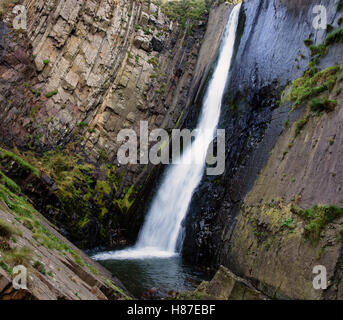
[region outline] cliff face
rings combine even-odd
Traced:
[[[117,161],[117,135],[120,130],[126,128],[134,129],[139,139],[140,120],[148,121],[150,130],[157,128],[170,129],[181,126],[192,105],[201,84],[209,71],[208,54],[214,54],[220,38],[220,32],[214,34],[214,47],[209,48],[197,59],[206,27],[206,12],[190,27],[190,20],[183,26],[171,20],[156,6],[148,1],[92,1],[60,0],[44,1],[33,0],[21,2],[28,10],[28,31],[19,31],[11,29],[11,4],[0,27],[1,35],[0,95],[1,109],[1,141],[8,147],[16,146],[22,151],[29,151],[21,155],[51,177],[58,187],[57,196],[40,204],[39,209],[71,239],[82,247],[91,247],[102,244],[115,246],[136,235],[129,227],[135,214],[132,209],[148,193],[152,181],[156,175],[156,167],[144,165],[120,166]],[[13,169],[8,174],[19,183],[21,179]],[[227,5],[220,5],[224,17],[227,13]],[[124,236],[120,230],[129,230]]]
[[[186,223],[187,235],[184,246],[184,257],[200,264],[216,266],[221,263],[238,275],[251,280],[255,287],[271,297],[309,299],[342,297],[339,282],[340,276],[341,246],[339,233],[341,225],[341,185],[339,176],[340,168],[341,86],[339,79],[342,65],[341,44],[326,39],[330,31],[313,29],[312,22],[314,18],[313,7],[319,3],[312,1],[295,2],[274,0],[270,1],[243,1],[235,55],[219,128],[226,128],[226,171],[222,177],[205,177],[195,195]],[[313,290],[313,266],[321,264],[327,267],[330,288],[326,291]],[[341,22],[342,13],[338,11],[338,1],[320,1],[327,9],[328,23],[336,30]],[[317,98],[337,106],[327,110],[334,110],[326,114],[325,109],[316,109]],[[302,77],[306,75],[281,95],[287,84],[292,80]],[[307,80],[317,85],[318,92],[306,87]],[[314,45],[308,48],[304,42],[309,37]],[[316,46],[323,43],[324,53],[316,51]],[[341,66],[328,69],[320,74],[320,70],[337,65]]]
[[[119,130],[132,127],[139,137],[140,120],[148,121],[150,130],[157,128],[193,127],[196,122],[204,91],[231,8],[228,4],[212,7],[209,17],[205,11],[195,25],[189,21],[182,25],[174,22],[150,1],[24,0],[28,14],[28,28],[25,32],[11,29],[11,3],[0,24],[0,140],[7,148],[20,147],[12,153],[0,148],[0,170],[2,180],[10,178],[21,188],[16,194],[30,197],[37,208],[71,240],[83,248],[104,245],[118,247],[135,238],[164,166],[141,165],[120,166],[116,156],[119,145],[116,141]],[[184,256],[196,264],[215,267],[222,264],[240,277],[223,268],[213,282],[198,289],[211,297],[217,294],[224,298],[251,296],[258,298],[342,298],[343,291],[340,281],[342,277],[342,169],[341,161],[342,129],[342,41],[340,1],[320,1],[248,0],[242,5],[233,61],[219,127],[226,130],[226,171],[221,177],[205,177],[195,194],[185,224]],[[330,288],[324,292],[314,290],[312,284],[314,265],[326,265]],[[329,27],[326,31],[313,29],[313,7],[319,3],[326,7]],[[0,212],[4,220],[13,221],[9,203]],[[22,219],[24,239],[32,236],[29,222]],[[71,298],[73,290],[56,294],[51,288],[51,296]],[[83,297],[102,296],[96,288],[90,288]],[[76,272],[71,264],[72,271],[89,286],[82,273]],[[0,292],[7,297],[13,290],[8,287]],[[42,250],[42,256],[48,261],[51,253]],[[67,252],[68,257],[57,263],[71,263]],[[7,241],[4,247],[8,249],[15,244]],[[103,288],[104,280],[99,280],[97,288]],[[38,231],[38,243],[45,239]],[[221,287],[217,283],[230,279]],[[32,296],[39,297],[39,293],[31,291]],[[331,34],[329,28],[338,29]]]
[[[21,192],[21,188],[12,180],[0,171],[0,300],[96,300],[102,300],[131,299],[126,290],[118,280],[112,277],[110,273],[83,253],[65,238],[59,234],[55,227],[33,208],[29,200]],[[22,280],[16,283],[26,286],[18,290],[13,280],[18,278],[18,274]],[[18,272],[14,268],[20,265],[26,267]]]

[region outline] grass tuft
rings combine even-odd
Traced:
[[[343,215],[343,208],[336,206],[332,205],[328,205],[322,206],[316,205],[309,209],[304,210],[300,209],[292,208],[292,211],[302,217],[307,223],[304,228],[305,232],[305,236],[314,244],[317,244],[320,238],[321,233],[328,224],[333,222],[336,219]]]
[[[22,234],[19,229],[1,219],[0,220],[0,237],[4,238],[9,239],[14,235],[20,235]]]
[[[331,100],[326,97],[321,99],[320,98],[316,98],[311,101],[310,106],[310,107],[313,112],[317,112],[319,113],[325,111],[325,112],[329,112],[334,111],[334,110],[337,105],[337,101],[335,100]]]

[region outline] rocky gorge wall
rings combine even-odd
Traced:
[[[19,185],[18,195],[29,197],[37,208],[72,242],[85,249],[101,245],[117,248],[134,241],[158,182],[165,166],[140,165],[120,166],[117,161],[117,133],[124,128],[133,128],[139,137],[140,120],[148,120],[150,129],[194,128],[222,34],[232,7],[227,4],[215,5],[195,22],[187,20],[186,26],[173,21],[156,6],[148,1],[132,1],[26,0],[21,2],[28,10],[28,31],[18,31],[11,28],[11,3],[4,13],[0,10],[0,68],[1,144],[12,152],[0,148],[0,173]],[[195,194],[185,223],[186,231],[183,256],[192,263],[216,268],[221,264],[225,266],[205,290],[208,296],[237,297],[316,299],[342,297],[342,250],[341,169],[342,79],[342,37],[339,32],[331,36],[331,31],[340,28],[342,13],[338,8],[339,1],[320,0],[316,1],[245,0],[242,6],[233,62],[219,127],[226,130],[226,170],[222,176],[204,178]],[[314,291],[312,268],[321,263],[328,269],[329,289],[325,291]],[[326,6],[329,26],[327,30],[317,30],[312,27],[314,5]],[[227,285],[217,286],[224,279],[231,279]]]
[[[48,176],[54,186],[53,196],[45,200],[32,186],[25,183],[28,173],[18,168],[11,158],[3,160],[2,170],[19,184],[25,185],[24,190],[36,199],[43,198],[39,203],[39,210],[60,228],[64,235],[82,247],[93,247],[101,244],[115,246],[126,244],[127,239],[134,239],[144,215],[140,214],[137,219],[135,209],[150,189],[158,168],[146,165],[120,166],[117,161],[117,151],[120,145],[117,141],[118,132],[125,128],[135,129],[138,137],[140,121],[148,121],[150,130],[157,128],[171,129],[182,125],[210,68],[209,60],[215,55],[229,8],[226,3],[216,7],[211,14],[212,32],[204,49],[199,53],[206,29],[208,12],[203,12],[196,21],[189,20],[183,25],[165,15],[160,8],[149,1],[94,1],[60,0],[42,1],[20,1],[27,9],[28,22],[26,31],[11,29],[13,3],[9,3],[0,27],[1,33],[0,95],[1,109],[1,142],[8,148],[18,147],[21,152],[16,153]],[[133,232],[130,227],[133,219],[137,227]]]
[[[251,1],[244,1],[242,6],[235,55],[219,127],[226,129],[226,171],[221,177],[205,177],[195,194],[186,222],[186,238],[184,244],[184,257],[194,263],[210,266],[224,265],[237,275],[249,280],[256,288],[271,298],[316,299],[341,298],[341,243],[340,239],[342,195],[341,190],[340,166],[342,85],[340,81],[342,73],[342,38],[329,33],[335,29],[339,35],[342,15],[338,5],[339,1]],[[312,283],[314,275],[312,271],[315,265],[324,265],[328,269],[329,290],[314,290]],[[326,30],[315,30],[311,24],[314,18],[313,9],[315,5],[324,5],[327,10],[328,23],[331,27]],[[336,107],[317,110],[317,104],[322,102],[331,103]],[[289,83],[299,77],[298,81],[283,91]]]

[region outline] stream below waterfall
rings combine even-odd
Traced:
[[[104,260],[98,262],[101,264],[123,283],[127,290],[137,298],[142,298],[142,295],[153,288],[157,288],[157,297],[162,298],[166,297],[170,291],[174,291],[179,292],[187,290],[193,291],[203,280],[210,280],[210,275],[206,273],[195,270],[194,267],[188,264],[179,256],[173,256],[175,257],[163,258],[156,258],[113,260]]]

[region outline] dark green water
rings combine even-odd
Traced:
[[[209,276],[195,270],[190,265],[185,263],[180,257],[174,257],[170,258],[155,258],[128,260],[110,260],[98,261],[123,283],[127,290],[137,298],[141,298],[143,293],[152,288],[158,289],[160,297],[163,297],[167,295],[169,291],[173,290],[178,292],[186,290],[193,290],[199,285],[202,280],[209,280]]]

